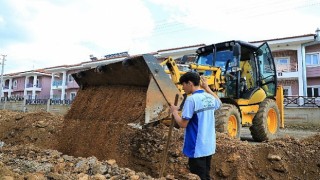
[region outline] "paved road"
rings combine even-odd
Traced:
[[[298,139],[302,139],[307,137],[310,136],[314,135],[318,133],[320,134],[320,132],[319,130],[297,129],[292,129],[286,128],[284,129],[280,129],[279,133],[278,134],[279,137],[286,137],[288,136],[293,137]],[[243,127],[241,130],[241,138],[242,140],[246,140],[252,142],[253,140],[251,136],[250,131],[248,127]]]

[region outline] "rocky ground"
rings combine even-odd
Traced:
[[[114,87],[112,95],[104,89],[87,90],[83,95],[79,93],[69,113],[64,117],[44,112],[34,113],[27,113],[4,111],[0,111],[0,179],[110,179],[158,179],[160,168],[169,128],[162,124],[144,129],[136,129],[127,125],[128,122],[139,122],[143,116],[145,89],[126,89]],[[261,143],[255,143],[245,140],[237,140],[231,139],[222,134],[217,134],[217,151],[212,160],[211,172],[213,179],[320,179],[320,135],[319,129],[313,129],[313,134],[304,138],[297,138],[292,135],[284,135],[277,139]],[[164,179],[198,179],[195,175],[189,173],[187,167],[187,159],[181,152],[183,137],[183,129],[174,129],[167,160]],[[138,95],[134,102],[129,98],[134,94]],[[116,100],[111,96],[117,96]],[[98,97],[96,92],[100,92]]]
[[[0,178],[7,179],[152,179],[158,177],[159,165],[163,154],[162,153],[165,145],[168,127],[160,125],[143,130],[136,130],[135,135],[132,139],[131,143],[126,146],[127,150],[132,157],[128,158],[127,166],[119,166],[121,159],[116,160],[112,157],[108,157],[100,159],[94,156],[81,157],[63,153],[56,150],[57,145],[58,135],[63,126],[63,117],[58,116],[47,113],[21,113],[17,112],[1,111],[0,120],[0,136],[1,142],[0,157]],[[299,140],[293,137],[289,137],[273,140],[269,142],[254,144],[244,141],[230,139],[221,134],[218,134],[217,143],[217,152],[213,159],[212,175],[217,179],[317,179],[320,175],[320,135],[311,136],[305,139]],[[181,154],[182,138],[182,130],[175,129],[171,143],[166,170],[167,179],[191,179],[196,177],[188,173],[186,166],[188,160]],[[116,157],[122,157],[115,152]],[[90,148],[96,148],[92,145]]]

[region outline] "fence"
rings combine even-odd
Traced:
[[[50,112],[58,114],[65,114],[70,108],[72,101],[72,100],[49,99],[28,99],[21,97],[16,97],[14,98],[1,98],[0,105],[0,109],[5,109],[14,111],[31,112],[36,112],[43,111]]]
[[[25,100],[27,105],[45,105],[49,103],[51,105],[68,105],[72,104],[72,100],[68,100],[54,99],[27,99]]]
[[[284,96],[284,106],[287,107],[320,107],[320,97],[316,97],[298,96]]]

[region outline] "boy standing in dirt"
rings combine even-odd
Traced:
[[[180,127],[185,128],[185,134],[184,139],[183,152],[189,159],[188,163],[189,167],[191,173],[196,174],[203,180],[210,179],[210,172],[211,160],[212,156],[215,152],[216,146],[215,121],[214,114],[214,110],[218,109],[222,104],[219,98],[209,87],[207,83],[207,79],[204,77],[200,77],[197,73],[193,72],[188,72],[182,76],[179,81],[181,83],[186,94],[192,94],[188,96],[184,104],[182,112],[182,117],[178,114],[179,106],[171,106],[171,111],[177,123]],[[204,90],[200,89],[200,78],[201,80],[201,86]]]

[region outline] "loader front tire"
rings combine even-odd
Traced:
[[[223,104],[220,109],[219,109],[215,111],[215,115],[216,131],[222,133],[227,134],[229,137],[237,139],[240,139],[241,122],[241,118],[240,113],[237,107],[231,104]]]
[[[276,138],[277,134],[279,130],[280,120],[280,115],[278,107],[276,103],[273,99],[266,99],[259,105],[259,109],[252,122],[252,126],[250,128],[251,133],[252,137],[255,141],[260,142],[273,139]]]

